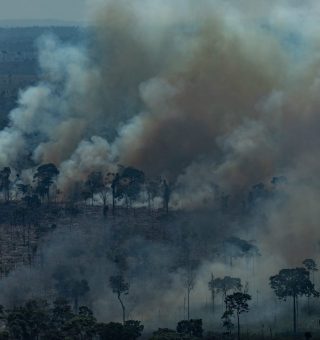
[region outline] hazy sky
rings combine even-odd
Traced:
[[[86,7],[85,3],[89,0],[0,0],[0,20],[30,20],[37,19],[35,20],[51,19],[58,20],[79,21],[83,21],[85,17]]]

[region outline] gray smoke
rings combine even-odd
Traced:
[[[254,284],[266,292],[266,298],[271,294],[267,287],[268,276],[277,272],[282,266],[297,266],[306,257],[318,258],[319,218],[318,204],[320,197],[318,176],[320,168],[318,153],[319,138],[319,32],[317,17],[320,9],[318,1],[238,1],[206,0],[196,1],[142,0],[134,1],[101,1],[92,11],[96,13],[90,39],[81,46],[65,46],[53,37],[44,37],[39,44],[39,63],[42,78],[39,84],[21,92],[17,108],[9,114],[10,123],[0,134],[0,166],[17,166],[25,170],[45,162],[54,162],[61,170],[57,185],[64,190],[93,170],[110,171],[120,164],[137,167],[151,177],[166,176],[175,188],[172,199],[172,209],[184,210],[216,209],[221,194],[230,195],[232,202],[244,199],[252,186],[263,181],[273,193],[275,198],[262,203],[247,221],[226,220],[221,227],[207,219],[202,228],[213,235],[223,228],[226,237],[235,230],[242,239],[255,239],[262,255]],[[211,271],[219,275],[229,275],[227,266],[213,259],[202,263],[199,268],[199,289],[196,296],[203,300],[207,291],[206,284]],[[171,278],[173,287],[154,302],[168,308],[165,302],[172,303],[172,295],[182,299],[178,293],[177,272]],[[277,190],[270,183],[272,176],[285,176],[288,181]],[[235,270],[244,279],[249,276],[242,261]],[[146,294],[151,297],[155,286],[151,284],[151,289]]]

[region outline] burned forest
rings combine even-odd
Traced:
[[[59,1],[54,5],[61,18],[40,17],[47,26],[0,27],[0,339],[15,340],[195,340],[320,339],[320,208],[320,174],[319,63],[320,31],[318,25],[320,5],[316,0],[295,1],[205,0],[79,0],[76,6],[84,6],[85,18],[76,17],[80,12]],[[69,15],[73,22],[83,21],[80,25],[56,23]],[[4,13],[9,7],[4,1],[0,6]],[[16,19],[0,13],[0,19]]]

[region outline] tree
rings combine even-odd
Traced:
[[[181,334],[183,336],[187,335],[196,337],[201,338],[203,333],[202,323],[202,319],[193,319],[189,320],[183,320],[177,323],[177,333]]]
[[[53,309],[51,311],[52,316],[51,317],[51,328],[56,330],[57,331],[61,331],[65,323],[72,319],[74,317],[74,313],[72,312],[71,307],[66,299],[62,298],[59,298],[54,301],[53,305]]]
[[[145,326],[141,325],[141,322],[136,320],[127,320],[124,325],[124,339],[133,340],[134,340],[140,337],[142,334],[144,327]]]
[[[114,294],[115,293],[116,294],[119,301],[121,305],[122,311],[123,324],[125,324],[125,320],[126,316],[125,312],[126,312],[125,306],[122,300],[122,295],[128,295],[130,286],[129,283],[126,283],[123,276],[122,275],[119,275],[115,276],[111,276],[109,280],[110,282],[110,286]]]
[[[97,327],[97,332],[101,340],[110,340],[117,339],[121,340],[123,335],[123,324],[114,322],[111,322],[107,324],[103,323],[98,323],[96,329]]]
[[[11,171],[10,167],[4,167],[0,172],[0,189],[3,193],[5,202],[8,202],[10,197],[10,183],[11,185],[10,179]]]
[[[169,205],[171,194],[171,188],[170,188],[168,183],[165,179],[163,182],[163,197],[164,209],[167,214],[168,214],[169,210]]]
[[[104,187],[103,177],[101,172],[91,172],[88,176],[86,182],[85,181],[85,186],[90,194],[91,200],[92,206],[93,204],[94,198],[94,194],[95,194],[102,191]]]
[[[144,173],[140,170],[136,169],[132,167],[126,167],[121,170],[120,176],[115,178],[115,182],[117,178],[115,192],[116,198],[119,199],[125,198],[127,208],[132,205],[132,202],[137,199],[141,191],[143,185],[145,181],[145,177]]]
[[[85,306],[81,306],[79,309],[79,313],[65,323],[63,327],[63,332],[66,336],[66,338],[76,339],[83,340],[91,340],[95,338],[96,332],[96,320],[92,312],[89,308]]]
[[[166,328],[159,328],[157,331],[153,332],[153,334],[152,338],[149,339],[151,340],[174,340],[181,339],[181,335],[176,332],[176,331]],[[191,339],[188,337],[189,338],[184,337],[182,338],[185,339]]]
[[[212,308],[212,312],[214,313],[215,307],[215,282],[213,274],[211,274],[211,279],[208,283],[208,286],[211,293]]]
[[[18,183],[20,184],[17,184],[18,191],[22,194],[23,198],[24,197],[27,195],[32,193],[32,189],[30,185],[28,184]]]
[[[302,263],[309,272],[310,273],[312,273],[312,282],[314,285],[314,280],[315,272],[318,271],[317,266],[314,260],[312,259],[305,259]],[[309,294],[307,298],[308,304],[308,314],[310,314],[310,296]]]
[[[304,268],[294,268],[292,269],[282,269],[277,275],[270,277],[270,286],[274,291],[277,297],[281,300],[285,300],[289,297],[292,297],[293,301],[293,331],[295,335],[297,327],[296,316],[296,306],[297,300],[299,296],[313,296],[318,297],[319,293],[314,288],[314,284],[310,281],[309,276],[309,272]]]
[[[232,268],[233,262],[233,258],[237,258],[246,257],[247,259],[252,258],[252,259],[256,256],[260,256],[259,249],[253,244],[252,243],[237,237],[232,237],[225,239],[223,243],[223,250],[224,254],[230,258],[230,265]]]
[[[226,335],[230,335],[234,327],[234,325],[231,319],[232,315],[233,315],[232,311],[228,310],[226,310],[222,316],[221,318],[223,322],[222,327],[227,330],[226,331],[224,334]]]
[[[187,293],[187,320],[190,320],[190,296],[191,292],[194,288],[195,282],[195,277],[196,277],[193,265],[189,262],[187,264],[187,268],[185,274],[185,285]]]
[[[238,340],[240,340],[240,314],[244,313],[249,311],[249,308],[248,301],[251,300],[251,296],[248,294],[240,292],[236,292],[231,295],[228,295],[225,300],[226,305],[226,309],[229,313],[229,315],[233,315],[235,312],[237,319],[237,334]]]
[[[18,306],[8,310],[4,311],[4,307],[0,306],[0,318],[1,324],[0,339],[7,340],[11,339],[24,340],[38,340],[42,339],[53,340],[69,339],[78,340],[91,340],[95,339],[106,340],[135,340],[140,337],[144,328],[140,321],[132,320],[128,320],[124,324],[112,322],[108,324],[102,323],[98,323],[91,310],[85,306],[81,306],[78,313],[73,313],[70,306],[66,300],[59,299],[54,302],[53,308],[50,307],[46,300],[29,300],[22,306]]]
[[[107,324],[101,323],[97,324],[96,328],[97,330],[97,334],[99,335],[99,339],[104,340],[135,340],[140,337],[144,328],[140,321],[132,320],[128,320],[123,324],[112,322]]]
[[[112,213],[114,216],[115,212],[115,204],[117,189],[119,184],[120,178],[119,174],[118,173],[113,175],[114,177],[111,184],[112,194]]]
[[[13,339],[27,339],[25,340],[38,339],[42,335],[44,336],[49,326],[49,311],[47,302],[43,300],[31,300],[27,301],[25,305],[21,307],[16,307],[12,310],[8,310],[7,321],[7,328],[9,332]]]
[[[240,291],[242,287],[241,280],[240,278],[236,278],[228,276],[223,277],[225,278],[220,278],[212,279],[209,283],[209,290],[216,289],[218,293],[222,293],[224,301],[225,301],[227,294],[230,290],[239,291]]]
[[[312,259],[305,259],[302,263],[309,272],[312,273],[312,282],[314,285],[314,275],[317,270],[318,272],[317,266],[314,260]]]
[[[37,180],[37,186],[36,191],[43,199],[46,195],[48,203],[50,200],[50,188],[53,183],[55,177],[59,176],[59,171],[55,165],[51,163],[47,164],[45,164],[38,167],[36,172],[33,177],[36,182]]]
[[[89,292],[90,288],[88,284],[87,280],[83,279],[79,280],[71,278],[67,278],[62,274],[64,273],[56,273],[52,276],[57,280],[55,287],[57,290],[60,297],[64,297],[65,298],[70,299],[73,301],[74,311],[78,313],[79,303],[79,299],[84,296]]]
[[[151,207],[153,204],[155,197],[158,195],[159,191],[159,181],[155,180],[151,180],[146,183],[147,198],[148,202],[148,206],[149,212],[151,211]]]

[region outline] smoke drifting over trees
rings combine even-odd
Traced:
[[[319,98],[319,29],[316,14],[320,9],[318,2],[309,0],[292,5],[289,1],[265,1],[258,5],[253,1],[192,0],[111,0],[97,3],[92,9],[95,18],[87,39],[77,45],[63,44],[53,36],[45,36],[39,42],[39,65],[41,79],[37,85],[21,91],[16,108],[9,115],[9,125],[0,132],[0,167],[15,169],[24,185],[32,185],[33,174],[45,164],[55,165],[54,187],[61,192],[62,200],[70,200],[79,183],[87,183],[92,203],[97,192],[90,174],[110,175],[110,188],[119,169],[133,169],[145,177],[126,175],[131,185],[125,184],[121,197],[128,202],[128,207],[157,206],[167,196],[165,206],[172,215],[163,217],[163,233],[161,241],[151,243],[132,230],[136,224],[123,227],[123,220],[113,231],[103,229],[84,217],[80,225],[91,225],[96,234],[70,234],[70,241],[54,234],[44,256],[46,270],[42,274],[40,268],[30,270],[26,284],[27,295],[32,295],[32,286],[37,277],[42,277],[41,290],[49,282],[59,261],[66,257],[73,281],[88,280],[90,288],[85,297],[91,303],[95,303],[99,315],[109,314],[102,311],[105,302],[114,299],[108,290],[108,280],[116,271],[125,272],[130,282],[130,291],[126,313],[134,309],[136,314],[151,324],[156,320],[150,311],[172,309],[167,319],[186,314],[180,310],[184,297],[180,290],[183,285],[184,271],[192,264],[194,283],[188,295],[188,315],[201,310],[201,304],[206,298],[211,299],[208,283],[212,272],[215,278],[241,278],[242,286],[254,275],[253,290],[263,292],[265,301],[269,302],[273,293],[268,286],[268,277],[284,268],[300,266],[303,259],[317,259],[319,254],[320,191],[318,178],[320,170],[318,147],[320,143]],[[8,302],[13,283],[23,274],[19,269],[1,283]],[[271,320],[285,308],[281,304],[262,310],[266,319]],[[101,194],[104,207],[116,192],[110,189],[109,195],[105,192]],[[157,191],[157,183],[167,184],[165,196]],[[44,193],[49,198],[49,184]],[[100,187],[104,179],[99,177]]]

